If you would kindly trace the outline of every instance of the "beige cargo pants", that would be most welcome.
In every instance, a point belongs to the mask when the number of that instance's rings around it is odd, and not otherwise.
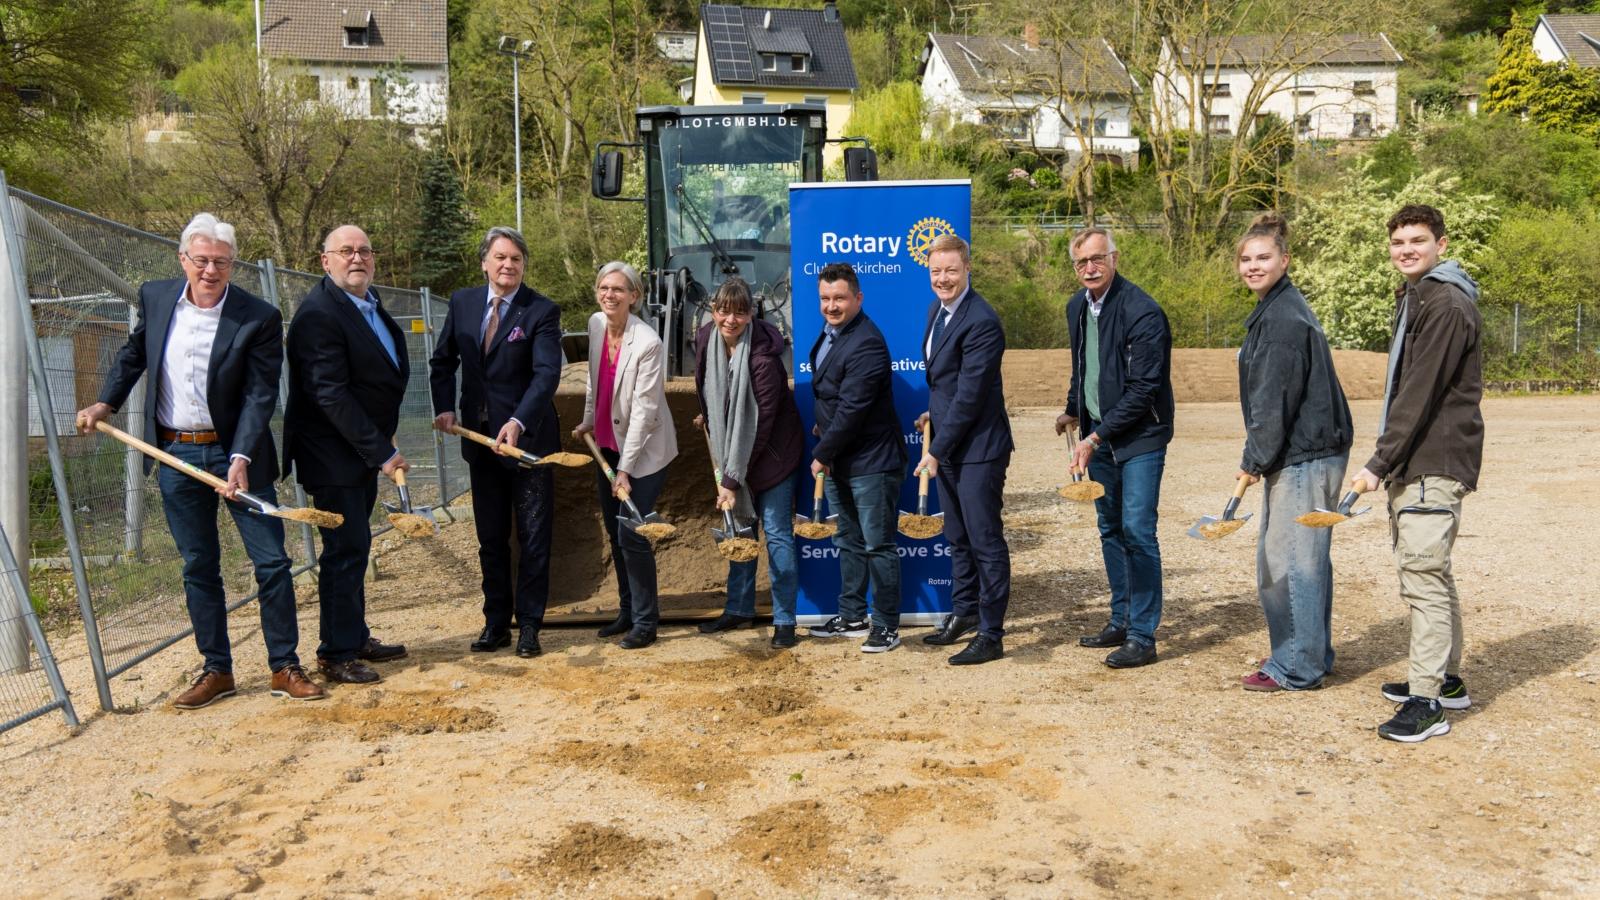
[[[1460,483],[1445,476],[1425,476],[1405,484],[1391,482],[1387,487],[1391,532],[1401,596],[1410,609],[1409,694],[1437,700],[1445,673],[1459,674],[1463,640],[1460,602],[1452,574],[1451,553],[1459,528],[1462,499],[1469,491]]]

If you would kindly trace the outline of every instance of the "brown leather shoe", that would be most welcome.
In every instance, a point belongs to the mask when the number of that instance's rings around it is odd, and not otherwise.
[[[359,660],[333,661],[318,658],[317,663],[319,673],[329,682],[352,684],[369,684],[378,682],[382,679],[377,672]]]
[[[309,678],[301,665],[289,665],[272,673],[270,691],[272,697],[303,701],[324,699],[327,695],[324,689]]]
[[[173,701],[173,706],[178,709],[191,710],[205,707],[219,699],[236,694],[235,681],[231,674],[207,670],[197,677],[190,687]]]
[[[366,661],[383,662],[401,659],[407,655],[407,650],[403,644],[387,645],[369,636],[367,643],[357,653],[358,658]]]

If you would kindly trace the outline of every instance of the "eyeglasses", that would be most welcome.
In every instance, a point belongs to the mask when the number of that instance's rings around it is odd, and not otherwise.
[[[203,271],[213,266],[219,274],[228,272],[234,264],[235,260],[231,258],[213,257],[197,257],[184,252],[183,256],[189,260],[199,270]]]
[[[1072,264],[1075,270],[1081,271],[1092,265],[1096,267],[1104,267],[1115,253],[1109,253],[1107,254],[1097,254],[1074,260]]]
[[[337,249],[324,251],[338,256],[347,261],[357,257],[364,261],[369,261],[374,258],[375,252],[371,247],[354,248],[346,246]]]

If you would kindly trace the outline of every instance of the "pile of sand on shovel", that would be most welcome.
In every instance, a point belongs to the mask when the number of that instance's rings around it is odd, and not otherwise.
[[[345,519],[342,515],[311,508],[300,508],[280,507],[277,513],[279,517],[312,525],[321,528],[336,529],[343,525]]]
[[[540,458],[539,462],[576,468],[588,465],[593,460],[586,454],[573,453],[564,451],[549,454]]]
[[[835,536],[837,529],[835,525],[820,522],[814,523],[808,521],[794,526],[794,533],[803,538],[813,540],[818,540]]]
[[[1311,527],[1322,528],[1330,527],[1346,521],[1348,517],[1338,512],[1321,510],[1305,513],[1297,517],[1295,521],[1300,524]]]
[[[653,544],[673,534],[676,530],[675,526],[665,523],[648,523],[639,526],[634,529],[636,533],[645,538]]]
[[[722,557],[732,562],[742,563],[756,560],[759,555],[760,546],[758,541],[750,538],[734,537],[719,542],[717,546],[718,551]]]
[[[390,513],[387,517],[392,526],[405,536],[414,538],[431,536],[435,533],[433,523],[420,515],[405,513]]]
[[[1198,530],[1201,536],[1208,540],[1215,540],[1238,531],[1247,521],[1243,519],[1229,519],[1200,526]]]
[[[1059,495],[1065,499],[1077,502],[1091,502],[1101,498],[1105,495],[1105,490],[1103,485],[1097,482],[1085,480],[1067,484],[1058,491]]]
[[[922,515],[911,513],[901,513],[898,524],[898,530],[909,537],[917,539],[925,539],[934,537],[943,533],[943,519],[939,517]]]

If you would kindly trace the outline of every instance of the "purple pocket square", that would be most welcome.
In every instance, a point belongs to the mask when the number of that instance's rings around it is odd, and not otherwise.
[[[507,343],[512,343],[521,341],[527,339],[528,334],[519,326],[513,328],[506,338]]]

